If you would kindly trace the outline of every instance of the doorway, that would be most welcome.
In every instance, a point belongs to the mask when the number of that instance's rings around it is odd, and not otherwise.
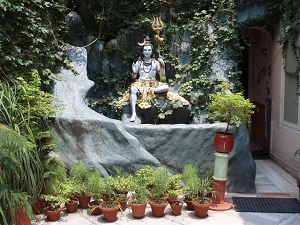
[[[262,153],[266,156],[268,156],[270,147],[270,133],[271,111],[271,107],[272,101],[270,97],[271,83],[271,73],[270,66],[272,54],[272,48],[273,40],[269,32],[259,27],[250,27],[245,31],[245,36],[247,39],[250,46],[245,46],[243,53],[243,62],[240,68],[242,72],[241,80],[244,90],[244,96],[254,103],[256,107],[251,119],[251,124],[249,127],[249,132],[251,147],[251,151],[255,151],[257,153]]]

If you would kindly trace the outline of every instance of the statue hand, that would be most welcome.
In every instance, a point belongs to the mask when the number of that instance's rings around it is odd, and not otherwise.
[[[157,60],[163,68],[164,66],[165,68],[165,64],[162,57],[160,55]]]
[[[132,70],[134,73],[138,73],[138,67],[137,63],[132,62],[134,63],[132,65]]]

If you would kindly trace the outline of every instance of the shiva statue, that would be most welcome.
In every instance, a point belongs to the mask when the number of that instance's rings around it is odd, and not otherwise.
[[[149,38],[145,38],[143,43],[138,43],[142,48],[142,53],[138,60],[132,64],[132,79],[135,81],[131,84],[129,92],[117,103],[120,105],[124,102],[130,100],[130,104],[132,112],[132,114],[129,120],[130,122],[134,122],[136,119],[136,104],[142,109],[147,109],[151,107],[151,99],[157,95],[154,94],[165,94],[167,100],[176,102],[180,100],[183,106],[189,105],[188,101],[176,93],[169,91],[169,84],[161,82],[161,76],[165,76],[165,64],[163,59],[161,55],[159,55],[157,60],[155,59],[154,54],[153,46]],[[160,75],[160,81],[155,79]]]

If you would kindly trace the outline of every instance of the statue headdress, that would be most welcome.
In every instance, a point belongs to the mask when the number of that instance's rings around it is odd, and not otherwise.
[[[144,42],[143,43],[139,43],[138,41],[138,45],[143,47],[146,46],[151,46],[153,50],[153,45],[151,43],[151,39],[149,37],[145,37],[147,38],[144,38]]]

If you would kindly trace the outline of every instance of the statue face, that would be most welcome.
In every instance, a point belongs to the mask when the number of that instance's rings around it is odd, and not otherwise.
[[[151,57],[152,53],[152,47],[148,45],[147,45],[143,47],[143,53],[144,57],[148,58]]]

